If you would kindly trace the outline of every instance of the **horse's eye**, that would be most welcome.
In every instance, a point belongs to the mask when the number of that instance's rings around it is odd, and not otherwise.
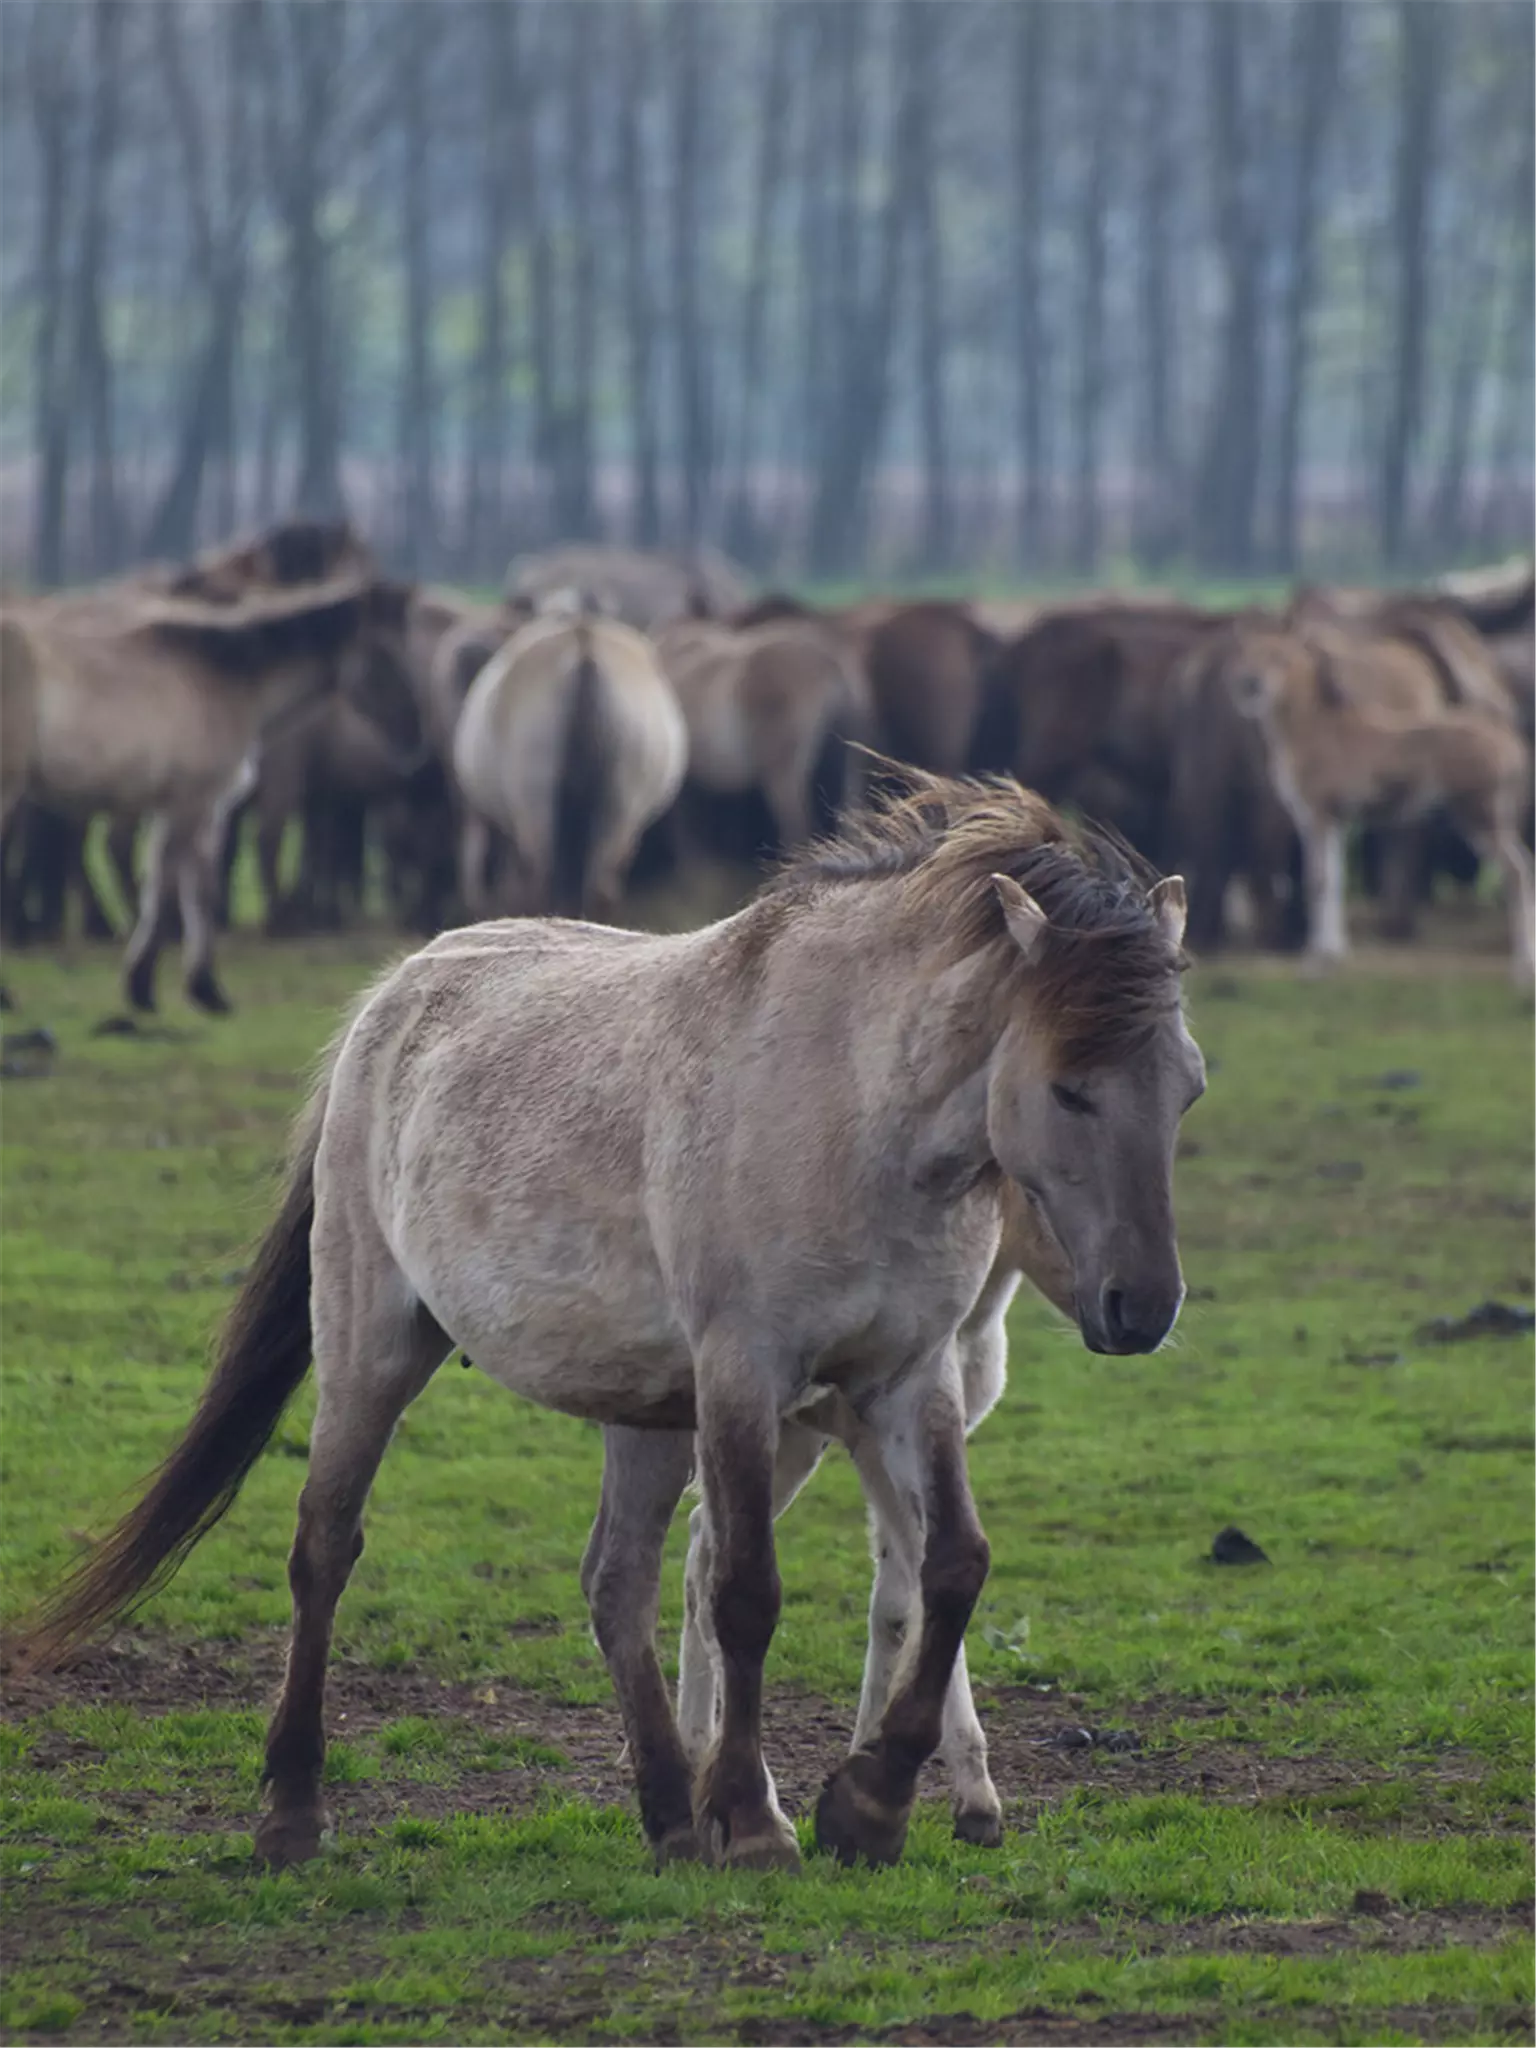
[[[1087,1096],[1079,1090],[1060,1083],[1051,1083],[1051,1091],[1053,1098],[1059,1106],[1073,1114],[1084,1116],[1094,1114],[1094,1106]]]

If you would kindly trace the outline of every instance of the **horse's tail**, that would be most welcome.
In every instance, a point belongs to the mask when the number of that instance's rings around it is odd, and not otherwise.
[[[221,1334],[215,1364],[191,1423],[138,1502],[32,1615],[11,1647],[19,1662],[33,1668],[54,1666],[80,1643],[139,1605],[172,1576],[192,1548],[226,1513],[309,1368],[311,1352],[310,1299],[310,1234],[314,1211],[314,1165],[329,1086],[322,1081],[297,1129],[287,1191]]]
[[[566,716],[554,802],[551,877],[552,909],[558,913],[580,916],[586,905],[588,865],[599,817],[607,803],[610,761],[602,707],[602,674],[592,650],[588,627],[583,623],[578,626],[578,660],[569,676]]]

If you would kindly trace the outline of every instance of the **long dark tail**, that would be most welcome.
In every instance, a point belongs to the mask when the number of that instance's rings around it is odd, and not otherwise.
[[[555,794],[551,878],[552,910],[561,914],[580,916],[586,907],[588,865],[599,816],[607,801],[608,760],[602,727],[601,674],[583,628],[580,653],[572,681],[558,783]]]
[[[313,1173],[326,1092],[322,1084],[298,1130],[289,1182],[280,1212],[267,1233],[221,1335],[216,1361],[196,1412],[184,1436],[156,1473],[142,1499],[42,1603],[9,1646],[18,1663],[32,1669],[54,1666],[79,1644],[143,1602],[172,1576],[192,1548],[226,1514],[311,1363],[310,1234],[314,1211]]]

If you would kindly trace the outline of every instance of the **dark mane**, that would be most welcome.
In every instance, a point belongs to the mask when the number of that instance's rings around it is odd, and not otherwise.
[[[1156,872],[1115,834],[1070,820],[1009,778],[947,779],[901,771],[905,788],[847,824],[835,838],[812,845],[784,868],[776,886],[786,891],[903,878],[907,903],[940,926],[954,958],[993,953],[1001,989],[1010,997],[1026,989],[1051,1036],[1056,1060],[1065,1072],[1116,1062],[1135,1050],[1176,1005],[1184,955],[1171,946],[1148,899]],[[1049,924],[1039,957],[1027,965],[1007,931],[993,875],[1010,875],[1036,900]]]
[[[188,601],[145,605],[136,630],[167,648],[192,653],[217,671],[233,677],[254,677],[288,661],[337,654],[356,638],[370,617],[372,588],[351,578],[339,584],[317,585],[298,598],[253,600],[241,605],[207,606]]]

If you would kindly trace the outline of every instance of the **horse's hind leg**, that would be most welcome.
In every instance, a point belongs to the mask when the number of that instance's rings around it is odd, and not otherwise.
[[[582,1565],[581,1580],[596,1634],[618,1697],[637,1786],[642,1822],[658,1865],[699,1856],[692,1811],[692,1771],[679,1736],[655,1644],[662,1556],[666,1534],[693,1467],[692,1433],[610,1427],[604,1429],[605,1460],[601,1506]]]
[[[363,1505],[395,1424],[447,1354],[450,1342],[424,1308],[403,1299],[404,1282],[395,1270],[364,1272],[357,1258],[340,1285],[320,1286],[318,1262],[315,1290],[315,1351],[319,1396],[289,1573],[293,1602],[292,1638],[282,1693],[268,1733],[264,1776],[269,1789],[268,1807],[255,1830],[256,1861],[279,1869],[317,1854],[327,1823],[320,1790],[325,1748],[323,1713],[326,1670],[336,1606],[363,1547]],[[388,1259],[381,1245],[375,1259]]]
[[[912,1498],[893,1485],[874,1435],[862,1435],[851,1448],[870,1509],[876,1568],[870,1608],[868,1652],[853,1745],[855,1751],[876,1740],[904,1653],[921,1619],[920,1579],[925,1531]],[[949,1776],[955,1836],[982,1846],[997,1846],[1002,1840],[1001,1802],[988,1770],[986,1739],[975,1709],[962,1640],[945,1694],[939,1750]]]
[[[213,973],[213,941],[224,818],[217,812],[193,837],[182,856],[177,870],[177,886],[182,915],[185,987],[190,1001],[211,1014],[227,1014],[232,1005]]]
[[[170,819],[161,813],[153,819],[146,848],[143,877],[139,890],[137,919],[125,956],[125,991],[131,1006],[142,1011],[155,1009],[154,981],[165,908],[167,874],[181,851]]]
[[[941,1743],[947,1695],[968,1621],[986,1575],[989,1551],[976,1515],[966,1475],[963,1408],[956,1373],[937,1384],[901,1387],[866,1419],[879,1442],[881,1459],[894,1493],[922,1504],[923,1544],[920,1572],[921,1626],[915,1642],[907,1644],[896,1686],[874,1739],[857,1748],[828,1780],[816,1809],[817,1840],[844,1861],[895,1862],[903,1848],[921,1766]]]

